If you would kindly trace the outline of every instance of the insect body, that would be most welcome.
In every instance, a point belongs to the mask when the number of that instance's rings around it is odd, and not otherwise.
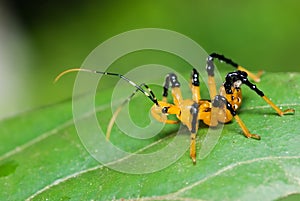
[[[119,107],[113,115],[107,130],[107,139],[109,139],[110,132],[113,124],[117,116],[123,105],[130,101],[130,100],[138,90],[139,91],[149,98],[154,104],[151,109],[152,116],[158,121],[169,124],[175,124],[180,122],[188,128],[191,134],[190,137],[190,156],[194,164],[196,161],[196,134],[198,130],[198,126],[199,120],[203,121],[206,125],[214,127],[221,123],[225,123],[229,122],[234,118],[242,130],[244,135],[248,138],[260,139],[259,135],[250,133],[246,126],[237,114],[237,110],[240,106],[242,102],[241,84],[244,84],[260,96],[281,116],[288,113],[294,113],[294,109],[288,109],[283,111],[273,103],[270,99],[266,97],[262,91],[258,89],[255,85],[248,80],[248,76],[255,81],[259,81],[260,73],[256,76],[231,60],[219,54],[213,53],[207,59],[206,69],[208,74],[208,81],[211,100],[202,100],[200,94],[200,87],[199,74],[196,68],[192,70],[190,87],[192,92],[192,99],[183,99],[180,88],[180,83],[174,73],[170,73],[166,76],[163,88],[163,95],[162,100],[158,101],[150,88],[145,84],[138,85],[122,75],[115,73],[95,71],[87,69],[70,69],[63,72],[57,76],[56,81],[63,75],[69,72],[76,71],[83,71],[102,74],[106,75],[117,76],[123,79],[136,88],[135,92]],[[220,89],[218,94],[217,91],[214,76],[214,59],[217,59],[235,67],[238,71],[228,73],[223,84]],[[169,92],[169,88],[171,88],[171,94],[173,99],[173,103],[168,103],[167,99]],[[178,120],[169,119],[168,115],[176,115]]]

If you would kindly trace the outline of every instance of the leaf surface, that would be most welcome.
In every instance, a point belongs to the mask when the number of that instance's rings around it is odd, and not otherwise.
[[[244,102],[239,114],[248,127],[250,131],[261,135],[262,139],[258,141],[244,138],[237,123],[233,122],[225,125],[217,145],[207,157],[201,160],[198,158],[197,164],[193,165],[187,152],[176,162],[163,170],[147,174],[128,174],[115,171],[100,164],[86,151],[77,134],[72,117],[71,100],[24,113],[0,122],[0,200],[112,200],[116,199],[173,200],[275,200],[296,193],[296,199],[300,192],[300,132],[298,111],[300,110],[300,74],[294,73],[269,73],[264,75],[261,82],[256,85],[278,105],[284,108],[295,108],[296,114],[280,117],[261,99],[247,88],[243,92]],[[116,143],[122,149],[133,152],[148,152],[161,149],[171,141],[179,126],[168,125],[156,136],[148,140],[133,139],[123,135],[116,126],[112,129],[112,142]],[[96,95],[96,108],[98,120],[103,124],[105,130],[111,116],[110,99],[111,90]],[[142,119],[141,125],[145,124],[144,118],[151,106],[143,107],[150,104],[142,96],[138,96],[130,102],[131,113]],[[204,127],[199,130],[198,150],[208,128]],[[162,161],[153,161],[154,165]],[[131,107],[141,104],[139,107]]]

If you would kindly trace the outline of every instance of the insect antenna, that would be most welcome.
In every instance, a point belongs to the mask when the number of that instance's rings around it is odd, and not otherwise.
[[[126,81],[130,84],[136,88],[136,90],[121,104],[113,114],[112,118],[110,120],[109,124],[107,128],[106,137],[107,140],[109,140],[110,136],[111,130],[116,119],[118,115],[121,110],[133,97],[139,90],[141,92],[146,96],[154,103],[158,106],[159,106],[157,99],[152,90],[145,84],[138,85],[123,75],[121,74],[109,72],[105,72],[88,69],[80,68],[72,68],[74,69],[69,69],[62,72],[55,78],[54,83],[58,81],[61,77],[68,73],[73,72],[79,72],[77,71],[86,72],[100,74],[112,76],[116,76]],[[147,92],[142,88],[143,86],[145,87],[148,92]]]
[[[139,90],[138,87],[123,103],[119,106],[113,114],[112,118],[111,118],[107,128],[106,135],[106,140],[109,140],[112,128],[117,117],[119,113],[122,109],[133,97]],[[153,92],[152,91],[147,85],[143,83],[144,84],[139,85],[140,87],[144,86],[148,91],[149,93],[155,97]]]
[[[145,84],[141,85],[138,85],[123,75],[121,74],[109,72],[105,72],[88,69],[80,68],[72,68],[74,69],[69,69],[62,72],[55,78],[54,83],[56,82],[64,75],[71,72],[76,72],[80,71],[83,72],[87,72],[91,73],[100,74],[111,76],[116,76],[124,80],[133,86],[139,91],[141,92],[146,96],[154,103],[158,106],[158,102],[154,94],[150,88],[146,85]],[[148,92],[147,92],[140,86],[144,86],[147,88]]]

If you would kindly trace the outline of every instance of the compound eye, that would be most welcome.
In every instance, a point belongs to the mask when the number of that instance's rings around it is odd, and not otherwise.
[[[165,114],[167,113],[169,108],[167,107],[163,107],[162,109],[162,113]]]
[[[234,104],[233,107],[234,110],[237,110],[238,109],[238,105],[236,104]]]

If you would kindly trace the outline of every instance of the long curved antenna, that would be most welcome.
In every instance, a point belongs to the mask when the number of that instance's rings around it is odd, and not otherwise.
[[[110,136],[113,125],[118,115],[121,110],[133,97],[139,90],[140,89],[136,89],[125,101],[121,104],[113,114],[112,118],[111,118],[107,128],[106,135],[106,140],[110,141],[109,140]],[[144,83],[138,86],[140,86],[140,87],[144,86],[148,91],[148,92],[154,96],[154,94],[150,88],[145,84]]]
[[[154,94],[151,90],[147,90],[150,92],[148,94],[143,88],[132,81],[126,77],[121,74],[109,72],[105,72],[93,70],[81,68],[72,68],[74,69],[69,69],[62,72],[55,78],[54,82],[56,82],[64,75],[71,72],[76,72],[80,71],[92,73],[107,75],[112,76],[116,76],[126,81],[133,86],[139,91],[140,91],[146,96],[153,102],[157,105],[158,105],[158,102]],[[143,85],[147,88],[148,89],[147,85]]]
[[[128,97],[117,109],[113,114],[112,118],[111,118],[107,128],[106,135],[106,140],[109,141],[111,130],[116,119],[118,115],[121,110],[132,98],[136,93],[137,91],[138,93],[138,89],[137,89],[131,94],[132,95]]]

